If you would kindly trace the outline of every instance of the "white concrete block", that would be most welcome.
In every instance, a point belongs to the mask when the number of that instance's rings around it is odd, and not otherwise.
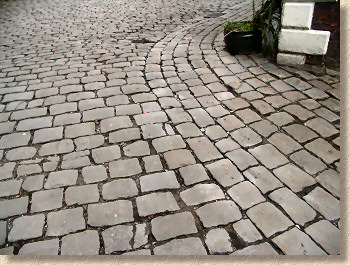
[[[277,56],[277,63],[281,65],[300,66],[304,65],[305,63],[306,56],[305,55],[291,54],[282,53],[278,53]]]
[[[285,3],[283,9],[282,22],[282,26],[297,27],[306,28],[310,29],[312,21],[314,8],[314,3]]]
[[[330,35],[330,31],[308,30],[287,29],[283,29],[280,31],[279,46],[278,45],[279,51],[282,51],[300,53],[314,55],[322,55],[326,54],[328,46]]]

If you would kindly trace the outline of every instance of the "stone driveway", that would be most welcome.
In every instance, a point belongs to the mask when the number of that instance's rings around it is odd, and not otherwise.
[[[277,66],[258,56],[231,56],[224,50],[223,35],[219,30],[225,21],[251,18],[251,1],[215,0],[90,0],[65,0],[27,1],[0,1],[0,254],[86,255],[109,254],[138,255],[196,255],[219,254],[246,255],[311,255],[340,254],[340,183],[339,166],[340,150],[339,76],[318,75],[302,70]]]

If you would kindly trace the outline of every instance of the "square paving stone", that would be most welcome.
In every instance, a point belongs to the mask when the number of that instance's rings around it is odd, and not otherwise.
[[[326,255],[327,253],[317,246],[310,238],[310,237],[298,229],[294,228],[276,237],[272,241],[287,255]],[[293,244],[290,243],[293,242]]]
[[[293,152],[302,148],[302,146],[291,138],[285,134],[281,133],[275,133],[267,140],[279,149],[279,150],[285,154],[289,154]]]
[[[249,109],[243,109],[245,110],[240,110],[235,112],[235,116],[236,115],[243,120],[244,123],[246,124],[261,120],[261,117],[255,112]]]
[[[82,170],[82,175],[85,183],[94,183],[99,182],[104,180],[108,177],[106,171],[105,167],[101,165],[97,166],[92,166],[84,167]]]
[[[241,208],[245,210],[261,202],[265,201],[265,198],[261,195],[260,191],[250,182],[248,181],[244,181],[240,183],[236,185],[235,185],[226,192],[230,195],[230,196]]]
[[[32,194],[32,197],[31,212],[38,212],[56,209],[62,207],[63,193],[63,188],[59,189],[55,189],[40,191],[38,191]]]
[[[134,158],[130,159],[129,159],[114,161],[109,163],[109,169],[111,178],[119,178],[131,176],[136,175],[142,172],[142,169],[139,163],[138,159]]]
[[[279,187],[282,187],[283,185],[271,172],[264,167],[262,166],[256,166],[258,167],[254,167],[247,169],[249,170],[244,171],[244,176],[252,183],[264,194]]]
[[[8,217],[19,215],[23,214],[27,212],[28,202],[28,197],[20,197],[22,198],[11,199],[0,201],[0,219],[4,219]]]
[[[217,228],[209,231],[206,236],[205,242],[208,247],[209,251],[211,254],[218,253],[223,253],[232,252],[233,250],[231,245],[231,241],[230,237],[228,233],[225,229],[221,228]]]
[[[141,156],[148,155],[150,154],[150,150],[148,142],[144,141],[137,141],[133,143],[125,146],[123,147],[124,155],[130,157]]]
[[[190,147],[194,152],[198,158],[201,162],[205,162],[213,160],[220,158],[222,158],[221,154],[208,138],[204,137],[200,137],[198,138],[188,139],[187,142],[190,146]]]
[[[206,135],[208,136],[211,141],[215,140],[226,137],[229,135],[226,132],[221,126],[217,125],[212,125],[214,126],[207,127],[205,130]]]
[[[99,227],[119,224],[134,221],[132,202],[125,200],[118,200],[116,201],[103,203],[91,204],[88,205],[88,224],[95,227]]]
[[[100,201],[99,200],[99,193],[98,189],[97,184],[92,184],[94,185],[87,185],[71,187],[68,187],[65,192],[65,201],[67,205],[69,205],[78,204],[78,205],[96,202]]]
[[[237,118],[233,115],[227,115],[217,120],[218,123],[228,132],[239,128],[244,127],[244,123],[243,123]]]
[[[12,180],[3,181],[1,182],[0,189],[0,197],[6,197],[11,195],[15,195],[19,194],[19,193],[23,180],[22,180],[10,179]]]
[[[295,163],[301,167],[307,172],[312,175],[317,173],[321,171],[326,168],[326,165],[320,160],[308,152],[304,150],[302,150],[292,154],[290,157]]]
[[[286,230],[286,229],[294,224],[281,212],[274,206],[268,202],[264,202],[253,207],[248,210],[247,213],[248,216],[257,227],[263,232],[266,237],[269,237],[278,232]]]
[[[295,192],[299,192],[303,190],[303,188],[313,185],[316,183],[315,179],[311,176],[299,168],[292,164],[287,164],[273,171],[274,175],[275,175],[292,190]]]
[[[193,164],[197,163],[196,162],[193,156],[189,150],[184,149],[180,149],[178,150],[174,150],[164,153],[164,157],[166,161],[169,168],[169,169],[173,169],[189,165]]]
[[[323,216],[329,220],[334,220],[340,218],[340,201],[336,199],[331,195],[320,187],[316,187],[315,189],[310,192],[310,193],[303,197],[303,199],[317,211],[321,213]]]
[[[50,239],[52,240],[47,240],[30,243],[25,244],[20,250],[19,249],[18,255],[58,255],[59,247],[59,239]]]
[[[18,218],[13,221],[13,226],[8,236],[8,240],[9,242],[13,242],[21,240],[25,240],[42,236],[43,232],[43,228],[45,223],[45,215],[43,214],[38,214],[40,215],[27,216],[23,216]]]
[[[108,254],[112,253],[116,251],[122,251],[129,250],[132,248],[131,243],[130,243],[133,237],[133,226],[127,225],[118,225],[120,226],[115,226],[107,229],[102,232],[103,241],[104,243],[105,253]]]
[[[190,115],[181,108],[172,108],[174,109],[170,109],[166,110],[166,112],[169,116],[171,120],[174,124],[176,124],[184,122],[192,122],[192,119]]]
[[[225,197],[223,192],[218,185],[214,184],[198,184],[186,190],[181,192],[180,195],[181,199],[188,205],[197,205],[202,203],[220,199],[224,199]]]
[[[93,160],[97,163],[103,163],[112,161],[120,158],[121,156],[121,154],[119,146],[115,145],[111,145],[113,146],[103,147],[102,147],[95,149],[92,150],[92,156]]]
[[[157,255],[207,255],[207,253],[200,239],[195,237],[190,238],[180,239],[175,239],[163,245],[155,247],[154,250],[154,254]]]
[[[126,179],[119,179],[103,184],[102,191],[102,195],[105,200],[111,200],[121,198],[135,197],[138,193],[138,190],[135,181],[130,178]]]
[[[192,137],[201,136],[202,134],[202,133],[197,126],[193,123],[183,123],[181,124],[176,126],[176,128],[181,135],[185,138]]]
[[[269,243],[265,242],[258,245],[252,245],[240,250],[234,252],[230,255],[234,255],[255,256],[265,256],[278,255],[278,254]]]
[[[195,221],[193,215],[189,212],[182,212],[178,213],[159,217],[152,219],[151,224],[152,228],[152,232],[157,241],[161,241],[176,237],[182,235],[186,235],[195,233],[198,231],[195,225]]]
[[[242,218],[241,212],[235,203],[231,201],[227,200],[218,201],[206,204],[196,210],[197,215],[199,216],[200,220],[203,224],[204,227],[209,227],[221,225],[225,225],[232,222],[236,221]]]
[[[86,230],[86,231],[79,233],[71,234],[63,237],[62,240],[61,251],[61,255],[98,255],[100,246],[99,237],[98,232],[94,230]]]
[[[304,230],[308,234],[319,244],[331,255],[340,255],[340,238],[341,240],[340,230],[338,229],[328,221],[324,220],[322,220],[309,226]],[[322,233],[319,232],[322,231]]]
[[[145,169],[147,173],[163,170],[162,161],[161,163],[160,159],[158,155],[154,155],[152,156],[147,156],[142,158],[144,163]]]
[[[238,149],[234,150],[225,154],[225,156],[229,158],[234,164],[236,166],[241,170],[244,170],[249,167],[252,166],[258,165],[258,163],[256,159],[249,153],[242,149]]]
[[[185,148],[187,146],[186,145],[181,136],[177,135],[173,136],[167,136],[159,138],[156,139],[152,141],[152,144],[158,153],[167,151],[175,149]]]
[[[196,164],[195,165],[191,165],[180,168],[179,171],[180,172],[181,176],[184,180],[185,185],[189,185],[207,180],[209,180],[210,179],[205,170],[202,164]]]
[[[261,145],[248,151],[264,165],[268,168],[272,169],[278,166],[288,163],[288,159],[282,154],[273,146],[269,144],[265,144],[267,145]]]
[[[281,111],[283,112],[274,113],[267,117],[267,119],[274,123],[275,125],[279,126],[283,126],[288,124],[294,121],[294,118],[286,112]]]
[[[76,170],[61,170],[63,171],[59,171],[50,173],[48,177],[44,186],[45,189],[59,188],[60,187],[76,185],[77,180],[78,176],[78,171]]]
[[[243,219],[233,224],[232,227],[235,231],[244,241],[249,242],[254,242],[262,239],[262,236],[256,228],[249,219]]]
[[[259,121],[251,124],[248,126],[253,129],[259,133],[262,136],[266,138],[278,130],[278,128],[270,122],[266,120],[261,120],[263,121]]]
[[[242,146],[245,147],[247,147],[255,145],[261,142],[262,141],[261,137],[248,127],[244,127],[235,131],[230,134],[232,138]]]
[[[5,163],[0,166],[0,180],[9,179],[7,178],[12,178],[13,171],[16,165],[16,163],[12,162],[8,163]]]
[[[226,159],[222,159],[213,163],[206,165],[206,168],[210,171],[213,176],[222,186],[227,187],[231,186],[239,182],[244,180],[243,177],[236,167],[234,166],[230,160]]]
[[[83,215],[83,208],[73,208],[75,209],[60,210],[62,211],[48,213],[47,218],[47,227],[48,227],[47,231],[46,236],[58,236],[63,235],[83,229],[86,227],[85,221]]]
[[[276,190],[269,194],[270,198],[281,206],[287,213],[293,221],[303,226],[306,222],[312,221],[316,217],[316,213],[307,203],[302,200],[293,192],[286,188],[282,188],[277,190]]]
[[[180,209],[176,202],[176,201],[173,195],[169,192],[156,192],[158,193],[153,193],[142,196],[136,198],[136,203],[139,215],[142,216],[146,216],[164,212],[173,211],[179,210]]]
[[[206,127],[206,126],[214,124],[214,121],[210,116],[204,109],[200,108],[195,108],[197,109],[192,109],[188,111],[194,120],[195,123],[200,127]]]
[[[328,164],[330,164],[340,159],[340,152],[327,142],[324,140],[320,138],[317,139],[305,145],[307,149],[315,154],[324,161]]]
[[[160,137],[166,135],[165,131],[163,129],[163,125],[161,124],[147,124],[142,126],[141,126],[143,138],[146,139],[150,139]]]
[[[174,171],[168,171],[166,172],[158,173],[142,176],[140,178],[141,191],[144,192],[159,190],[166,189],[175,189],[180,188],[180,184],[179,184],[175,175]]]

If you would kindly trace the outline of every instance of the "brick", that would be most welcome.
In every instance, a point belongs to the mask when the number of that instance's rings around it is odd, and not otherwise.
[[[46,236],[58,236],[85,229],[86,225],[83,215],[83,208],[75,208],[71,209],[61,210],[56,212],[52,212],[48,213],[47,218],[47,231]]]
[[[171,211],[175,211],[180,209],[177,204],[174,197],[173,196],[170,192],[156,192],[158,193],[153,193],[142,196],[136,198],[136,203],[139,215],[142,216],[146,216],[158,213],[166,212]]]
[[[292,229],[276,237],[272,241],[287,255],[326,255],[326,253],[315,244],[307,235],[296,228]],[[295,244],[290,244],[290,242],[295,242]]]
[[[222,200],[206,204],[198,208],[196,212],[204,227],[209,227],[221,225],[226,225],[229,223],[239,220],[242,216],[240,210],[234,202],[227,200]]]
[[[136,175],[142,172],[138,159],[134,158],[130,159],[114,161],[109,163],[109,169],[111,178],[121,178]]]
[[[62,207],[63,192],[63,188],[59,189],[55,189],[40,191],[33,193],[32,198],[31,212],[38,212],[56,209]]]
[[[28,201],[28,197],[21,197],[19,198],[6,200],[0,201],[0,219],[4,219],[13,216],[20,215],[26,213],[27,213]]]
[[[71,234],[63,237],[62,240],[61,251],[61,255],[98,255],[99,253],[100,245],[98,232],[94,230],[87,230],[80,233]]]
[[[99,226],[114,225],[126,222],[134,221],[133,214],[132,205],[130,201],[124,200],[119,200],[117,201],[104,203],[92,204],[88,204],[88,224],[92,226]]]
[[[118,179],[104,184],[102,188],[102,195],[105,200],[112,200],[122,198],[126,198],[133,197],[137,195],[138,195],[138,190],[135,181],[130,178],[126,178],[128,179]]]
[[[186,235],[195,233],[198,231],[196,227],[193,215],[189,212],[181,212],[183,213],[178,213],[164,216],[155,218],[151,222],[152,232],[158,242],[159,241],[166,240],[172,238],[182,235]],[[169,229],[170,226],[173,229]]]
[[[19,217],[13,221],[13,226],[8,236],[8,240],[9,242],[13,242],[21,240],[25,240],[42,236],[43,232],[43,228],[45,223],[45,215],[43,214],[39,214],[39,215]]]
[[[287,213],[293,221],[303,226],[306,222],[312,221],[316,216],[316,212],[306,203],[302,200],[293,192],[286,188],[282,188],[272,192],[269,196],[272,200],[279,204]]]

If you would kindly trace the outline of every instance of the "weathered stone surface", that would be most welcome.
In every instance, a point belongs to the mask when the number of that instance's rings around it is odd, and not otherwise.
[[[222,191],[218,185],[212,184],[198,184],[193,187],[181,192],[180,195],[181,199],[188,205],[197,205],[202,203],[211,201],[219,199],[224,199],[225,197]]]
[[[136,175],[142,172],[141,166],[140,165],[138,159],[134,158],[132,159],[121,160],[110,162],[109,165],[110,176],[113,178],[119,178],[131,176]]]
[[[82,136],[90,135],[95,133],[95,125],[93,122],[90,122],[86,123],[82,123],[74,125],[67,126],[65,129],[65,138],[74,138]]]
[[[141,156],[148,155],[150,154],[150,150],[149,145],[146,141],[137,141],[135,142],[124,147],[123,146],[124,155],[130,157]]]
[[[256,187],[248,181],[244,181],[235,185],[227,191],[227,192],[234,201],[244,210],[253,206],[254,205],[259,203],[265,201],[265,198],[264,198]]]
[[[219,253],[232,252],[233,250],[231,244],[231,240],[229,235],[225,229],[221,228],[211,230],[207,233],[205,241],[211,254],[215,253]]]
[[[3,219],[9,217],[18,215],[23,214],[27,212],[28,202],[28,197],[23,197],[19,198],[0,201],[0,219]]]
[[[210,171],[213,176],[222,186],[227,187],[231,186],[241,181],[243,181],[243,177],[241,174],[237,169],[232,163],[230,160],[226,159],[222,159],[213,163],[206,165],[206,168]]]
[[[99,194],[97,184],[92,184],[94,185],[87,185],[71,187],[68,187],[65,192],[65,201],[67,205],[71,205],[76,204],[80,205],[83,204],[98,202],[99,198]]]
[[[272,235],[277,232],[286,230],[288,227],[294,224],[285,216],[274,206],[268,202],[264,202],[253,207],[248,210],[247,213],[248,216],[257,227],[263,232],[266,237],[270,237]]]
[[[184,123],[177,125],[176,128],[179,132],[184,138],[200,136],[202,135],[201,131],[198,128],[194,123]]]
[[[12,178],[13,171],[16,165],[17,164],[12,162],[10,163],[1,164],[0,169],[0,180],[9,179],[7,178]]]
[[[78,171],[76,170],[62,170],[64,171],[59,171],[50,173],[47,180],[44,186],[45,189],[57,188],[65,186],[69,186],[76,185],[76,183],[78,176]]]
[[[178,150],[174,150],[164,153],[164,157],[168,165],[169,169],[173,169],[181,167],[188,165],[195,164],[195,160],[190,151],[185,149],[180,149]]]
[[[154,214],[159,213],[170,211],[174,211],[179,210],[179,208],[173,196],[170,192],[159,192],[157,193],[152,193],[147,195],[141,196],[136,198],[136,203],[139,215],[142,216],[146,216]]]
[[[143,138],[146,139],[150,139],[160,137],[166,135],[165,130],[164,132],[162,124],[147,124],[142,126],[141,126]]]
[[[58,140],[63,138],[63,127],[57,127],[53,128],[50,128],[38,130],[37,129],[34,133],[33,143],[42,143],[49,142],[53,140]]]
[[[217,120],[218,123],[228,132],[239,128],[244,127],[244,123],[243,123],[237,118],[233,115],[228,115],[224,117]]]
[[[207,180],[209,180],[209,177],[206,172],[204,167],[200,164],[194,164],[196,165],[191,165],[180,168],[179,171],[181,175],[181,176],[184,180],[185,185],[189,185]]]
[[[154,156],[149,156],[143,157],[143,160],[146,172],[148,173],[162,170],[163,168],[162,163],[158,155],[152,155]]]
[[[271,172],[264,167],[260,166],[256,166],[258,167],[254,167],[250,168],[244,172],[244,176],[252,183],[264,194],[279,187],[282,187],[283,185]]]
[[[50,210],[55,209],[62,207],[63,191],[62,187],[61,189],[56,189],[40,191],[33,193],[32,198],[31,212],[38,212]]]
[[[1,182],[0,189],[0,197],[6,197],[11,195],[15,195],[19,194],[19,193],[23,180],[22,180],[10,179],[12,180],[3,181]]]
[[[164,189],[175,189],[180,188],[180,185],[177,180],[174,172],[172,171],[166,171],[168,172],[157,173],[140,177],[140,181],[141,189],[142,192],[152,191]]]
[[[118,201],[102,203],[94,204],[88,204],[88,224],[92,226],[102,227],[103,226],[121,224],[121,223],[130,222],[134,220],[133,213],[132,202],[125,200],[118,200]]]
[[[137,128],[131,128],[129,129],[124,129],[116,131],[109,134],[109,142],[112,143],[127,142],[132,140],[136,140],[141,138],[140,134],[140,130]]]
[[[96,164],[97,163],[103,163],[112,161],[120,158],[121,156],[121,154],[119,146],[115,145],[111,145],[113,146],[103,147],[102,147],[95,149],[93,149],[91,153],[92,153],[92,157]]]
[[[106,170],[104,166],[100,165],[101,166],[93,166],[85,167],[82,169],[82,173],[85,183],[94,183],[105,180],[107,177],[107,175]]]
[[[154,248],[154,254],[157,255],[207,255],[206,251],[199,238],[194,237],[192,238],[180,239],[176,239],[169,242],[163,245]]]
[[[62,240],[61,251],[61,255],[98,255],[100,246],[99,237],[98,232],[94,230],[86,230],[86,231],[79,233],[71,234],[63,237]]]
[[[335,196],[340,197],[341,189],[340,178],[340,174],[334,170],[325,170],[316,177],[317,182],[318,182],[327,190]]]
[[[198,158],[201,162],[205,162],[220,158],[222,158],[222,155],[210,141],[207,137],[202,137],[198,138],[188,139],[187,141],[190,146],[190,147],[194,152]]]
[[[5,149],[10,148],[27,145],[29,141],[31,136],[29,132],[25,132],[21,133],[16,133],[5,135],[2,136],[0,142],[0,149]]]
[[[326,253],[313,242],[307,235],[296,228],[292,229],[276,237],[271,240],[287,255],[326,255]],[[294,242],[294,244],[290,244],[290,242]]]
[[[11,242],[39,237],[43,235],[43,229],[45,221],[45,215],[43,214],[39,214],[39,215],[19,217],[13,221],[13,226],[8,236],[8,241]]]
[[[152,144],[158,153],[167,151],[175,149],[185,148],[187,146],[186,145],[181,136],[177,135],[175,136],[167,136],[159,138],[156,139],[152,141]]]
[[[108,229],[102,232],[103,242],[104,240],[105,252],[107,254],[109,254],[115,251],[123,251],[131,249],[132,247],[130,243],[132,239],[133,235],[133,227],[128,225],[118,225],[120,226],[115,226]],[[116,241],[116,237],[117,235],[117,239]]]
[[[288,163],[288,161],[286,157],[279,152],[276,148],[269,144],[265,144],[267,145],[261,145],[248,151],[264,165],[268,168],[272,169],[278,166]]]
[[[251,166],[258,165],[258,163],[256,159],[249,153],[242,149],[237,149],[233,151],[226,153],[225,156],[227,156],[234,164],[236,166],[241,170],[245,170],[247,168]]]
[[[253,256],[263,256],[278,255],[278,254],[269,243],[265,242],[258,245],[252,245],[245,248],[244,249],[233,252],[231,255],[241,255],[248,256],[246,255]]]
[[[234,202],[227,200],[222,200],[215,202],[209,203],[197,209],[196,212],[204,226],[205,227],[210,227],[220,225],[225,225],[232,222],[239,220],[242,216],[240,210]]]
[[[42,145],[40,149],[39,150],[39,155],[41,156],[54,155],[59,154],[72,152],[74,149],[74,145],[72,140],[68,139],[66,140],[65,140],[54,142],[49,143]]]
[[[74,139],[74,142],[77,148],[76,149],[76,150],[80,151],[78,150],[92,149],[103,145],[105,140],[103,136],[104,135],[93,135],[89,136],[81,137]]]
[[[308,152],[304,150],[302,150],[292,154],[290,157],[294,162],[300,166],[307,172],[310,174],[315,174],[321,171],[326,168],[326,165],[320,160]]]
[[[59,239],[50,239],[52,240],[47,240],[30,243],[25,244],[19,251],[18,255],[58,255],[59,247]]]
[[[86,227],[85,221],[83,215],[83,208],[73,208],[75,209],[60,210],[62,211],[48,213],[47,217],[47,221],[48,227],[46,235],[49,236],[58,236],[66,234],[80,230]]]
[[[35,129],[39,129],[52,126],[52,121],[53,117],[51,116],[46,116],[48,117],[36,118],[28,119],[20,121],[17,125],[16,130],[19,131],[27,131]]]
[[[262,236],[256,228],[249,219],[244,219],[237,222],[232,225],[233,228],[236,232],[244,241],[249,242],[254,242],[258,240],[262,239]]]
[[[103,185],[102,190],[102,195],[105,200],[111,200],[121,198],[135,197],[138,193],[138,190],[135,181],[130,178],[127,179],[120,179],[109,182]]]
[[[154,218],[151,222],[152,232],[155,237],[157,241],[160,241],[176,237],[182,235],[192,234],[198,231],[195,225],[194,218],[190,212],[181,212],[183,213],[178,213],[161,217]]]
[[[337,150],[331,145],[326,141],[320,138],[317,139],[305,145],[307,149],[315,154],[324,161],[328,164],[330,164],[339,159],[340,159],[340,151]]]
[[[230,134],[233,139],[242,146],[245,147],[247,147],[255,145],[261,142],[261,137],[248,127],[246,127],[237,130]]]
[[[281,133],[276,133],[274,134],[267,140],[271,143],[276,147],[283,153],[285,154],[289,154],[293,152],[302,148],[302,146],[291,138],[285,134]]]

